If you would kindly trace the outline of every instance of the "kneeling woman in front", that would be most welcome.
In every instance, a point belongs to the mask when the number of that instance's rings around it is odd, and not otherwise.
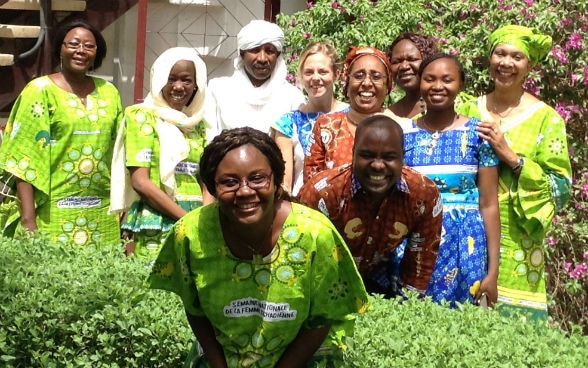
[[[251,128],[246,127],[223,131],[205,148],[200,164],[202,179],[209,191],[218,200],[212,204],[195,210],[178,221],[165,242],[149,278],[150,286],[175,292],[182,298],[187,316],[203,354],[197,358],[196,367],[301,367],[324,358],[335,366],[343,345],[342,336],[352,332],[353,324],[352,313],[364,312],[368,305],[367,295],[352,258],[343,240],[329,220],[319,212],[289,201],[280,186],[284,175],[284,163],[279,148],[268,135]]]

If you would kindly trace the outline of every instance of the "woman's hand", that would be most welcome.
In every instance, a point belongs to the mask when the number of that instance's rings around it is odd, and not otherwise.
[[[493,148],[499,159],[511,167],[516,166],[518,159],[518,155],[512,151],[508,144],[500,127],[500,121],[496,122],[479,122],[476,128],[480,137],[487,141]]]
[[[489,274],[481,281],[479,289],[474,298],[474,303],[478,304],[483,294],[487,295],[488,306],[491,307],[497,302],[497,294],[498,296],[497,287],[497,277]]]

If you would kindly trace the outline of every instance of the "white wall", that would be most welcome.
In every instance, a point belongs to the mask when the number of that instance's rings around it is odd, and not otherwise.
[[[207,65],[209,79],[218,76],[231,74],[233,70],[233,58],[237,55],[236,33],[252,19],[264,19],[264,0],[149,0],[147,10],[147,28],[143,90],[143,97],[148,93],[149,68],[159,54],[169,47],[181,46],[194,47],[199,51]],[[97,74],[113,81],[120,91],[124,107],[134,103],[135,67],[138,7],[136,6],[102,32],[109,47],[107,56]],[[282,0],[281,11],[289,14],[306,8],[306,0]]]

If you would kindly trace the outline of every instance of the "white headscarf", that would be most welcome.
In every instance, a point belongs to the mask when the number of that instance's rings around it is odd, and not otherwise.
[[[175,173],[175,168],[177,164],[188,157],[190,147],[185,140],[182,131],[189,131],[203,120],[206,94],[207,76],[206,65],[194,48],[176,47],[165,50],[152,65],[150,76],[150,91],[142,103],[136,105],[153,114],[158,119],[155,127],[160,141],[160,179],[166,193],[173,198],[176,190]],[[122,212],[127,210],[134,201],[138,199],[137,193],[133,190],[130,175],[125,165],[126,161],[124,142],[124,133],[125,121],[123,120],[119,129],[114,147],[111,176],[111,201],[109,213]],[[165,100],[162,94],[162,89],[167,83],[170,72],[174,65],[181,60],[192,61],[195,67],[196,75],[196,92],[189,104],[180,111],[173,109]]]
[[[287,67],[282,54],[284,39],[284,33],[278,25],[264,20],[253,20],[242,28],[237,35],[237,56],[234,60],[235,73],[236,81],[239,85],[247,102],[253,105],[264,105],[270,98],[275,88],[280,86],[284,83],[287,73]],[[256,87],[252,85],[243,67],[243,60],[241,56],[241,51],[249,50],[263,45],[269,43],[275,46],[280,54],[278,55],[274,69],[271,76],[263,85]]]

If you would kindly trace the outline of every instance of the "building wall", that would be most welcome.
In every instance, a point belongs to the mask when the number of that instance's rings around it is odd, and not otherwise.
[[[237,47],[236,36],[240,29],[252,19],[264,19],[265,0],[149,0],[147,10],[147,29],[143,88],[143,97],[147,94],[149,83],[149,68],[160,53],[170,47],[181,46],[197,48],[207,65],[209,78],[231,74],[233,70],[233,60],[237,55]],[[134,103],[135,69],[138,6],[136,6],[104,30],[103,34],[109,46],[108,54],[102,67],[95,73],[114,82],[120,91],[124,107]],[[306,8],[306,0],[282,0],[281,12],[289,14]]]

